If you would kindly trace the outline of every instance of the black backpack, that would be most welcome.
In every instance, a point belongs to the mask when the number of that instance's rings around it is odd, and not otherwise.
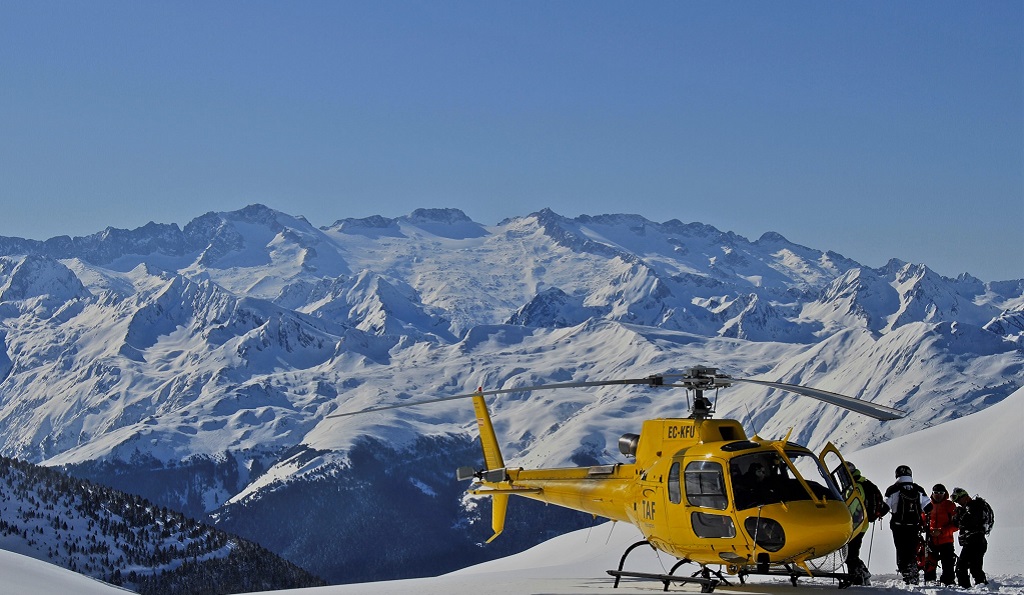
[[[869,480],[861,478],[860,483],[865,495],[865,508],[867,517],[869,522],[873,522],[883,517],[889,510],[888,506],[885,502],[883,495],[877,486]]]
[[[990,505],[983,498],[976,497],[965,506],[958,507],[954,520],[959,528],[960,532],[959,538],[962,546],[965,540],[972,539],[977,536],[989,534],[994,524],[994,513]]]
[[[978,507],[981,512],[982,527],[981,528],[986,535],[990,534],[992,528],[994,524],[994,512],[989,503],[980,497],[976,497],[975,499],[978,503]]]
[[[898,492],[898,497],[896,505],[892,512],[891,525],[907,527],[918,527],[921,523],[922,508],[920,502],[920,498],[924,491],[914,484],[904,484],[899,487]]]

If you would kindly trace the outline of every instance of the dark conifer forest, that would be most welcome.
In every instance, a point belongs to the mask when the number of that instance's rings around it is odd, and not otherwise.
[[[66,475],[56,470],[0,456],[0,547],[43,560],[98,579],[134,590],[144,595],[212,595],[325,585],[322,580],[254,543],[214,528],[137,496]]]

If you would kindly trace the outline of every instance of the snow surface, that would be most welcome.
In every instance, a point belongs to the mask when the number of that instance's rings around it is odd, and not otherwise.
[[[60,567],[26,556],[0,549],[0,573],[3,577],[0,589],[4,593],[23,595],[112,595],[130,593],[126,590]]]
[[[986,410],[853,453],[848,457],[884,490],[894,465],[907,464],[915,470],[915,480],[928,488],[941,481],[951,490],[956,485],[989,499],[996,513],[996,526],[991,537],[985,566],[991,583],[986,587],[974,587],[969,593],[1024,594],[1024,508],[1016,501],[1024,490],[1024,388]],[[396,594],[444,595],[477,591],[490,594],[555,593],[589,593],[628,594],[662,592],[660,581],[624,581],[617,590],[605,570],[615,568],[624,549],[641,538],[634,526],[607,523],[564,535],[519,554],[464,569],[439,577],[269,592],[289,595]],[[86,595],[109,595],[125,591],[45,563],[0,550],[0,572],[16,594],[39,595],[74,593]],[[932,586],[906,587],[896,577],[891,535],[885,521],[875,525],[865,540],[862,554],[875,576],[871,587],[852,587],[842,592],[848,595],[868,593],[925,593],[929,595],[951,595],[964,590]],[[771,594],[778,595],[836,593],[836,586],[826,579],[800,580],[796,589],[783,579],[751,577],[746,585],[718,586],[715,593]],[[661,573],[669,569],[675,560],[643,547],[631,554],[626,569]],[[696,585],[672,585],[671,592],[700,592]]]

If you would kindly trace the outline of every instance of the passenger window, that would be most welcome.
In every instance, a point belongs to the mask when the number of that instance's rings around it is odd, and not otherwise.
[[[865,514],[864,507],[859,497],[853,499],[849,505],[849,507],[853,520],[853,527],[855,528],[860,526],[864,520]]]
[[[684,477],[687,500],[690,505],[724,510],[727,506],[727,498],[725,492],[725,485],[722,467],[719,463],[708,461],[693,461],[686,466]]]
[[[668,485],[669,501],[674,504],[679,504],[681,500],[680,471],[680,465],[678,462],[674,462],[670,468]]]
[[[734,523],[731,517],[723,515],[709,514],[694,511],[691,515],[691,521],[694,532],[698,537],[705,538],[730,538],[736,535]]]

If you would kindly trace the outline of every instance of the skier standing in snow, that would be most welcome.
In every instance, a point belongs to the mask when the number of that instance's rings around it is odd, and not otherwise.
[[[877,486],[864,477],[852,462],[845,463],[855,481],[855,488],[865,508],[865,515],[871,524],[886,514],[888,509]],[[860,557],[860,552],[864,537],[867,531],[867,524],[864,529],[851,539],[847,546],[847,556],[846,561],[847,569],[852,585],[868,585],[871,575],[866,564]]]
[[[956,487],[950,495],[958,507],[953,519],[959,527],[959,542],[962,547],[959,559],[956,565],[956,578],[961,588],[972,588],[970,578],[973,577],[975,584],[987,584],[987,579],[983,569],[984,556],[987,551],[987,535],[991,529],[994,520],[992,510],[986,501],[979,497],[971,498],[964,488]]]
[[[892,513],[890,521],[896,554],[897,569],[907,584],[918,584],[917,547],[922,526],[922,513],[930,511],[932,506],[929,498],[924,489],[913,481],[911,468],[905,465],[900,465],[895,469],[896,482],[885,491],[886,502]]]
[[[928,537],[942,567],[942,572],[939,580],[944,585],[949,586],[954,584],[956,555],[954,548],[953,532],[958,531],[953,519],[956,512],[956,505],[951,501],[943,484],[936,484],[933,488],[931,495],[932,508],[928,516],[929,521],[928,530]],[[925,581],[936,581],[935,571],[925,572]]]

